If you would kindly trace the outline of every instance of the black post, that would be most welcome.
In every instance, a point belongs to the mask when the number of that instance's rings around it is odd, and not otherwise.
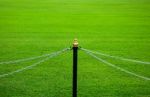
[[[77,63],[78,57],[78,44],[77,39],[75,39],[73,45],[73,92],[72,96],[75,97],[77,97],[77,65],[78,61]]]

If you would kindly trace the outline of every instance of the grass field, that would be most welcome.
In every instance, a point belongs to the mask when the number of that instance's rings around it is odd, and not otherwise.
[[[145,61],[150,61],[150,0],[0,0],[0,62],[35,56],[53,52],[72,46],[73,38],[78,38],[81,47],[97,51],[101,51],[108,54]],[[72,52],[70,51],[47,61],[37,66],[32,69],[9,76],[0,79],[0,97],[71,97],[72,93]],[[78,97],[150,97],[150,82],[133,76],[120,71],[106,65],[89,56],[83,52],[79,50],[78,79]],[[117,60],[111,58],[101,57],[121,67],[128,70],[144,76],[150,77],[150,65],[146,65],[123,61]],[[38,61],[38,60],[14,64],[0,64],[0,74],[7,73],[32,64]]]

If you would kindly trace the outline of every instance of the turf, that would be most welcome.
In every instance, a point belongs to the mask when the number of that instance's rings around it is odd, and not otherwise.
[[[148,0],[0,0],[0,62],[40,55],[52,52],[71,46],[74,38],[78,38],[81,47],[102,52],[109,54],[146,61],[150,61],[150,1]],[[72,51],[70,51],[43,63],[32,69],[3,78],[0,78],[0,96],[3,97],[72,97]],[[150,81],[143,80],[115,69],[106,65],[87,55],[83,52],[79,50],[78,79],[78,97],[150,97]],[[137,64],[130,62],[115,60],[110,58],[102,57],[103,58],[110,62],[128,70],[144,76],[150,77],[150,65]],[[32,64],[38,60],[29,62],[4,65],[0,65],[0,74],[8,73],[12,71]]]

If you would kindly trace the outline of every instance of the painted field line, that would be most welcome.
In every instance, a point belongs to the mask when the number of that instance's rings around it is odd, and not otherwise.
[[[150,62],[146,62],[133,59],[126,58],[115,56],[110,55],[98,52],[89,50],[87,49],[81,48],[81,50],[87,51],[92,53],[97,54],[108,57],[122,60],[127,61],[138,63],[145,64],[150,64]]]
[[[150,78],[148,77],[144,77],[146,76],[139,75],[135,73],[131,72],[127,70],[117,66],[109,62],[98,57],[90,52],[85,51],[87,54],[100,61],[106,64],[119,70],[126,73],[137,77],[145,80],[150,80]]]
[[[37,62],[33,64],[28,66],[14,71],[4,74],[0,75],[0,78],[4,77],[15,74],[16,73],[18,73],[28,69],[30,69],[38,65],[39,64],[44,62],[51,58],[52,58],[70,49],[64,49],[60,51],[58,51],[44,59]]]

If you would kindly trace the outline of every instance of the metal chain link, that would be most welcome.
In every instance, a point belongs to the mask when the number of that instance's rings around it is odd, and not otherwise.
[[[52,52],[54,53],[46,54],[39,56],[32,57],[21,59],[10,61],[4,62],[0,62],[0,64],[12,64],[22,62],[29,61],[41,58],[43,58],[55,53],[56,52]],[[65,49],[69,49],[71,48],[67,48]]]
[[[65,49],[55,52],[46,57],[46,58],[35,63],[26,67],[13,71],[5,74],[0,75],[0,78],[4,77],[15,74],[16,73],[18,73],[28,69],[30,69],[38,65],[39,64],[44,62],[51,58],[52,58],[66,51],[71,50],[69,48],[65,48]]]
[[[147,77],[140,75],[137,74],[129,71],[120,67],[113,64],[105,60],[103,60],[103,59],[98,57],[92,53],[86,50],[81,49],[84,51],[89,55],[98,60],[106,64],[119,70],[126,73],[137,77],[145,80],[150,80],[150,78],[148,77]]]
[[[87,49],[81,48],[81,50],[87,51],[92,53],[97,54],[108,57],[122,60],[127,61],[138,63],[145,64],[150,64],[150,62],[146,62],[132,59],[125,58],[121,57],[115,56],[110,55],[99,52],[93,51]]]

